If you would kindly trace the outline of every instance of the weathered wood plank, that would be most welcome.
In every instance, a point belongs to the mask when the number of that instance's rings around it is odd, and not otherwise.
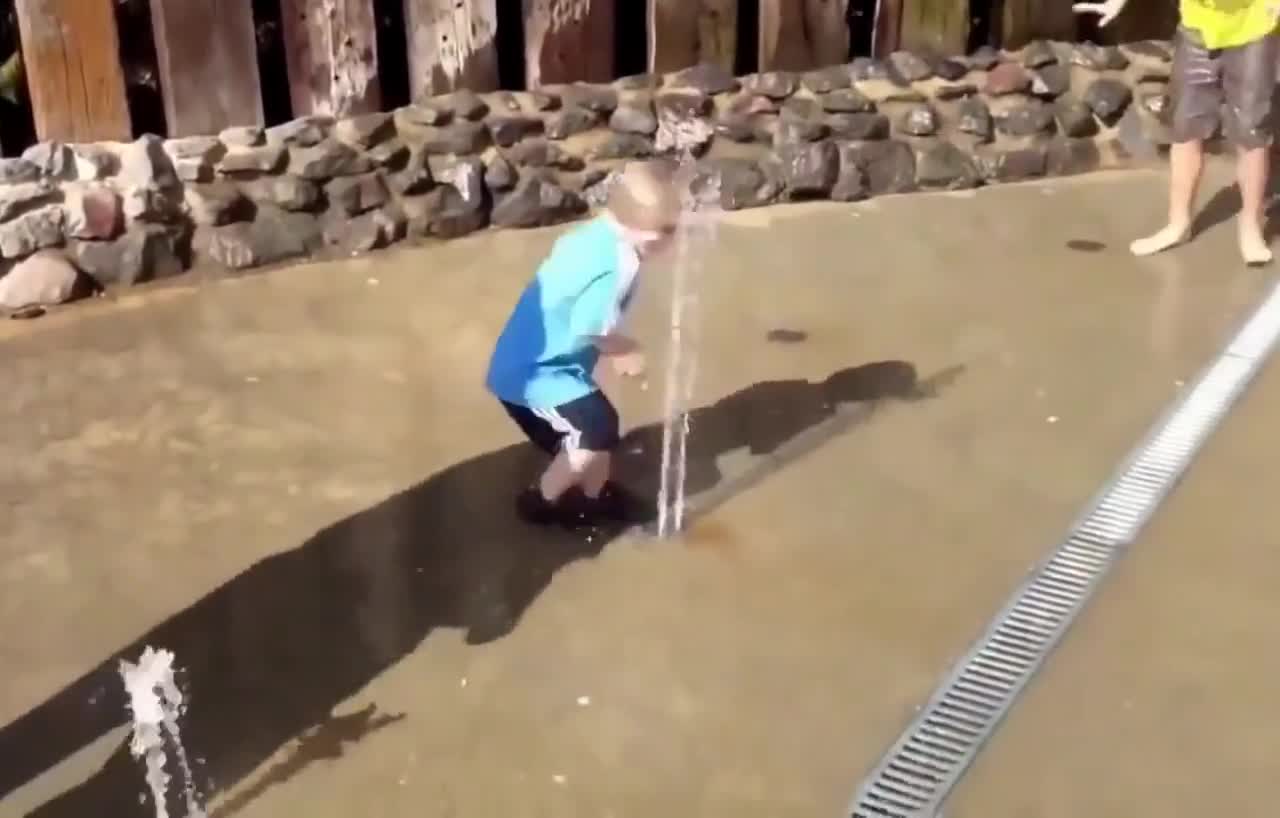
[[[230,125],[261,125],[264,118],[251,3],[231,0],[151,0],[152,25],[169,136],[186,136],[215,133]]]
[[[30,99],[38,138],[68,142],[130,139],[131,129],[123,73],[119,58],[119,43],[112,0],[18,0],[15,4]]]
[[[498,25],[497,0],[404,0],[407,37],[411,97],[444,93],[464,87],[477,92],[496,90],[499,86],[499,76],[496,38]]]
[[[1074,40],[1076,35],[1077,16],[1072,9],[1072,3],[1059,0],[1004,0],[1001,31],[1003,47],[1010,49],[1020,48],[1035,39]]]
[[[702,63],[716,63],[732,73],[735,66],[738,16],[738,0],[649,0],[648,71],[653,72],[671,72]]]
[[[899,48],[922,53],[932,53],[936,55],[956,55],[965,53],[969,32],[970,10],[970,0],[903,0],[901,14]]]
[[[523,0],[526,67],[526,84],[531,88],[543,85],[578,81],[605,82],[614,79],[615,50],[614,46],[615,0]]]
[[[315,114],[347,115],[377,111],[381,105],[375,21],[372,0],[281,0],[282,35],[284,39],[292,109],[295,116]]]
[[[872,46],[872,56],[882,58],[899,49],[900,45],[903,8],[904,0],[877,0],[875,8],[875,15],[873,23]]]
[[[760,0],[759,45],[759,70],[803,70],[846,62],[849,55],[848,0]]]

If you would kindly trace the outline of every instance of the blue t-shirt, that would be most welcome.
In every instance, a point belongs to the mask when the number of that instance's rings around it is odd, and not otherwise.
[[[494,348],[486,380],[487,389],[504,402],[535,408],[553,408],[585,396],[599,389],[592,375],[600,354],[588,337],[608,334],[632,293],[635,260],[611,221],[598,217],[573,228],[559,238],[518,301]]]

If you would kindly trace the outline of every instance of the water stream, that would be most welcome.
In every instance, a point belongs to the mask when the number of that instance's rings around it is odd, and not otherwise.
[[[178,770],[182,777],[186,818],[205,818],[205,813],[200,805],[190,764],[182,742],[178,720],[185,710],[184,696],[176,683],[174,673],[174,654],[166,650],[156,650],[148,645],[136,664],[122,660],[119,668],[129,699],[132,723],[131,754],[144,762],[146,779],[155,807],[156,818],[169,818],[168,787],[173,775],[166,769],[168,758],[165,745],[172,747]]]

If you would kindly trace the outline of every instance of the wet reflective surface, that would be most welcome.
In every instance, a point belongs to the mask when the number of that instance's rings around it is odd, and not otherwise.
[[[559,231],[480,236],[435,247],[128,296],[1,329],[7,374],[0,459],[0,652],[0,816],[147,815],[140,767],[128,756],[116,657],[136,657],[147,644],[175,651],[191,701],[183,734],[214,815],[762,816],[836,814],[911,711],[1186,379],[1191,378],[1267,286],[1265,274],[1237,268],[1231,224],[1218,225],[1179,253],[1136,261],[1123,252],[1164,196],[1159,175],[1137,172],[955,195],[915,196],[850,206],[808,205],[738,214],[727,221],[703,291],[705,319],[690,461],[695,524],[681,541],[526,529],[510,516],[510,500],[539,464],[480,386],[491,342],[527,274]],[[648,390],[607,380],[631,431],[621,473],[639,491],[654,485],[659,376]],[[1042,785],[995,773],[993,789],[1016,807],[1040,806]],[[635,319],[641,337],[661,339],[663,289],[660,274]],[[1118,640],[1090,668],[1060,669],[1085,679],[1103,659],[1132,659]]]

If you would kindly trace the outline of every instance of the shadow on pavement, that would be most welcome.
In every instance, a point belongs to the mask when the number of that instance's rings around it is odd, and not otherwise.
[[[175,651],[193,698],[183,720],[183,739],[195,759],[197,784],[204,797],[230,788],[295,739],[292,756],[276,763],[251,790],[217,813],[227,815],[269,786],[295,774],[311,760],[339,756],[344,745],[399,718],[369,711],[337,718],[332,710],[414,649],[434,628],[461,628],[473,644],[508,634],[562,566],[595,556],[623,530],[599,532],[591,538],[557,529],[531,529],[514,520],[509,501],[540,467],[541,455],[522,443],[454,464],[412,487],[323,530],[295,548],[264,559],[127,646],[43,704],[0,731],[0,798],[126,721],[127,709],[117,672],[119,658],[136,658],[146,644]],[[957,367],[922,383],[910,363],[887,361],[841,370],[822,382],[792,380],[758,383],[694,412],[689,457],[689,492],[705,491],[724,481],[716,466],[717,456],[745,446],[758,455],[773,455],[811,430],[826,429],[819,438],[832,437],[884,400],[928,399],[960,372]],[[29,813],[40,818],[154,816],[154,805],[140,802],[142,769],[123,742],[94,776]],[[619,473],[635,491],[653,492],[661,429],[647,426],[628,435]]]

